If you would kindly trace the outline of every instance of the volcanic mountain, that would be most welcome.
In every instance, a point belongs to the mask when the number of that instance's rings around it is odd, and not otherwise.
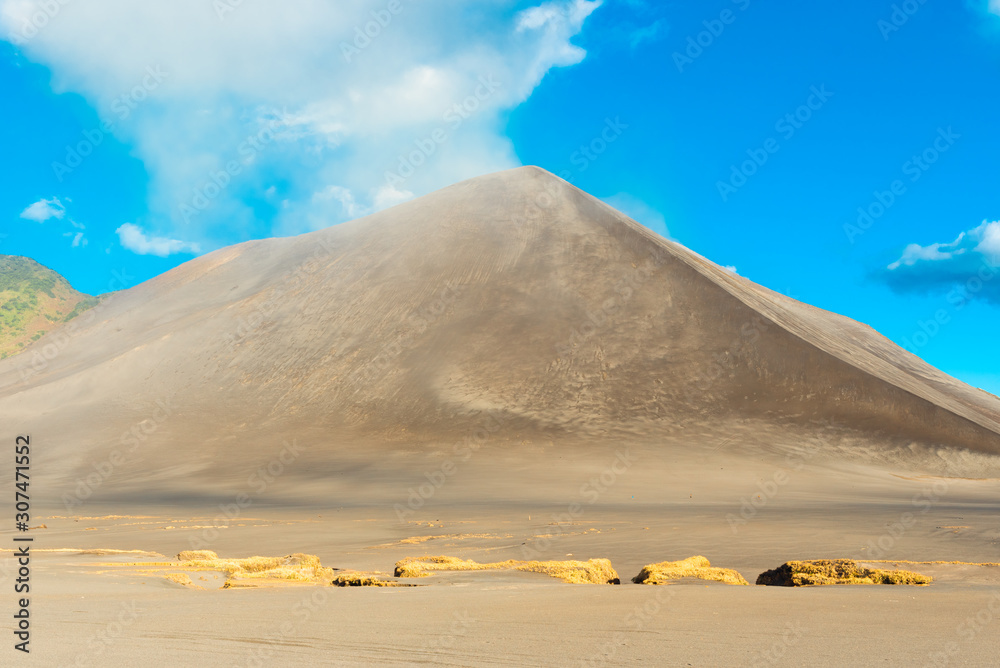
[[[479,451],[480,464],[506,480],[533,468],[605,460],[624,444],[662,455],[653,468],[692,456],[718,463],[721,451],[748,458],[777,457],[821,435],[820,461],[851,460],[909,470],[943,469],[969,477],[996,470],[1000,449],[1000,399],[946,376],[859,322],[795,301],[751,282],[662,237],[544,170],[526,167],[463,182],[389,210],[302,236],[254,241],[218,250],[114,296],[0,364],[0,415],[19,432],[31,432],[43,459],[39,466],[59,490],[107,466],[99,495],[187,494],[190,490],[237,490],[250,472],[293,445],[287,469],[304,485],[379,486],[423,475],[436,459]]]

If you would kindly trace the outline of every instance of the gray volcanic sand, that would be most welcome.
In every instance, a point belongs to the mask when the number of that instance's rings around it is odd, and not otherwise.
[[[120,508],[94,505],[74,519],[57,510],[43,519],[49,529],[35,531],[35,548],[56,547],[151,550],[170,557],[206,535],[205,526],[226,525],[208,547],[225,557],[314,553],[329,567],[391,572],[396,559],[441,554],[478,560],[611,558],[625,585],[572,585],[535,573],[445,573],[411,581],[420,587],[396,589],[351,589],[293,586],[267,589],[198,591],[167,583],[161,576],[97,566],[101,563],[163,561],[155,557],[36,553],[34,564],[34,652],[29,665],[155,665],[159,657],[170,657],[170,665],[614,665],[625,664],[715,666],[760,665],[860,666],[993,665],[1000,650],[1000,567],[917,564],[897,565],[936,577],[929,587],[877,586],[795,588],[743,587],[689,580],[665,587],[633,585],[629,580],[647,563],[704,554],[717,566],[737,569],[752,583],[759,573],[790,559],[827,558],[1000,561],[1000,515],[995,504],[997,482],[967,483],[926,505],[911,500],[934,484],[927,479],[892,500],[889,487],[881,500],[867,493],[852,503],[818,498],[807,505],[778,493],[735,533],[725,516],[740,510],[737,503],[596,503],[565,524],[566,505],[435,504],[401,524],[389,507],[293,508],[251,507],[227,524],[189,508],[145,508],[144,517],[107,517]],[[915,516],[902,533],[889,531],[908,512]],[[615,486],[637,490],[625,474]],[[943,652],[952,652],[946,665],[932,663]]]

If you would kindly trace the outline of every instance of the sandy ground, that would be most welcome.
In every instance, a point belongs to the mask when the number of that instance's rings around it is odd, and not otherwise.
[[[48,528],[34,531],[32,654],[24,665],[136,666],[151,665],[208,666],[303,665],[479,665],[882,666],[988,666],[1000,655],[1000,567],[916,564],[900,566],[936,577],[929,587],[835,587],[794,589],[730,586],[693,580],[661,588],[628,583],[645,563],[702,554],[716,565],[737,569],[752,582],[760,572],[790,559],[843,557],[923,560],[1000,561],[1000,511],[990,503],[937,503],[923,513],[911,502],[867,501],[857,504],[767,507],[734,533],[725,519],[728,509],[717,505],[597,506],[573,523],[552,524],[565,508],[528,505],[499,508],[439,505],[432,520],[397,521],[389,508],[256,508],[211,535],[210,548],[229,557],[302,552],[319,554],[325,566],[391,572],[395,561],[406,556],[445,554],[485,561],[526,558],[565,559],[610,558],[626,584],[619,586],[571,585],[533,573],[455,573],[414,580],[420,587],[347,589],[301,585],[243,590],[212,590],[221,583],[209,573],[194,582],[210,589],[194,591],[124,564],[164,561],[162,557],[43,552],[47,548],[150,550],[169,556],[206,537],[214,515],[181,508],[149,510],[131,517],[114,516],[113,509],[93,505],[77,517],[54,511],[42,519]],[[916,519],[894,537],[891,528],[906,513],[917,511]],[[4,589],[10,585],[9,558],[4,559]]]

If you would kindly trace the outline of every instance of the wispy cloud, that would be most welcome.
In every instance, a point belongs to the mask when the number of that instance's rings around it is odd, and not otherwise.
[[[116,230],[122,247],[140,255],[151,255],[163,257],[179,253],[196,253],[201,252],[198,244],[156,236],[149,237],[140,227],[130,223],[125,223]]]
[[[88,246],[88,241],[84,234],[85,226],[66,216],[67,208],[57,196],[50,199],[42,199],[30,205],[21,212],[20,218],[42,223],[52,219],[59,220],[63,219],[78,231],[63,232],[62,236],[70,239],[72,248],[80,248]]]
[[[669,30],[667,16],[670,9],[661,2],[653,2],[646,0],[614,0],[608,5],[615,5],[614,19],[603,21],[598,39],[605,44],[625,45],[634,51],[643,45],[655,42],[663,38]]]
[[[992,222],[988,221],[973,229],[962,233],[953,241],[926,245],[910,244],[905,248],[900,258],[890,264],[878,274],[879,278],[899,293],[941,293],[958,290],[957,297],[965,301],[972,299],[981,299],[1000,305],[1000,245],[1000,221]]]
[[[612,196],[602,198],[604,202],[651,230],[666,238],[670,238],[669,230],[664,215],[643,201],[627,193],[619,193]]]
[[[645,43],[654,41],[662,35],[665,30],[666,23],[662,20],[657,20],[650,24],[636,29],[632,31],[629,37],[629,45],[633,50]]]
[[[358,218],[367,214],[372,210],[367,207],[359,205],[351,191],[345,188],[338,186],[329,186],[323,190],[314,194],[313,200],[320,202],[339,202],[344,216],[350,219]]]
[[[81,247],[86,247],[89,243],[83,232],[67,232],[63,234],[63,236],[71,239],[71,247],[76,248]]]
[[[42,199],[30,205],[21,212],[20,218],[42,223],[52,218],[61,219],[65,216],[65,207],[56,196],[51,199]]]

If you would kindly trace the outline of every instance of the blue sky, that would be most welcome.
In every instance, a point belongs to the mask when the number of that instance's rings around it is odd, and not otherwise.
[[[348,220],[475,175],[523,164],[538,164],[619,207],[648,226],[772,289],[865,322],[948,373],[1000,395],[1000,356],[995,351],[1000,319],[1000,134],[997,130],[1000,64],[1000,0],[901,3],[846,0],[835,6],[754,0],[681,3],[637,0],[419,3],[407,0],[330,3],[300,0],[269,8],[228,0],[155,3],[0,0],[0,156],[0,252],[30,256],[65,275],[80,291],[96,294],[140,282],[207,251],[243,240],[300,233]]]

